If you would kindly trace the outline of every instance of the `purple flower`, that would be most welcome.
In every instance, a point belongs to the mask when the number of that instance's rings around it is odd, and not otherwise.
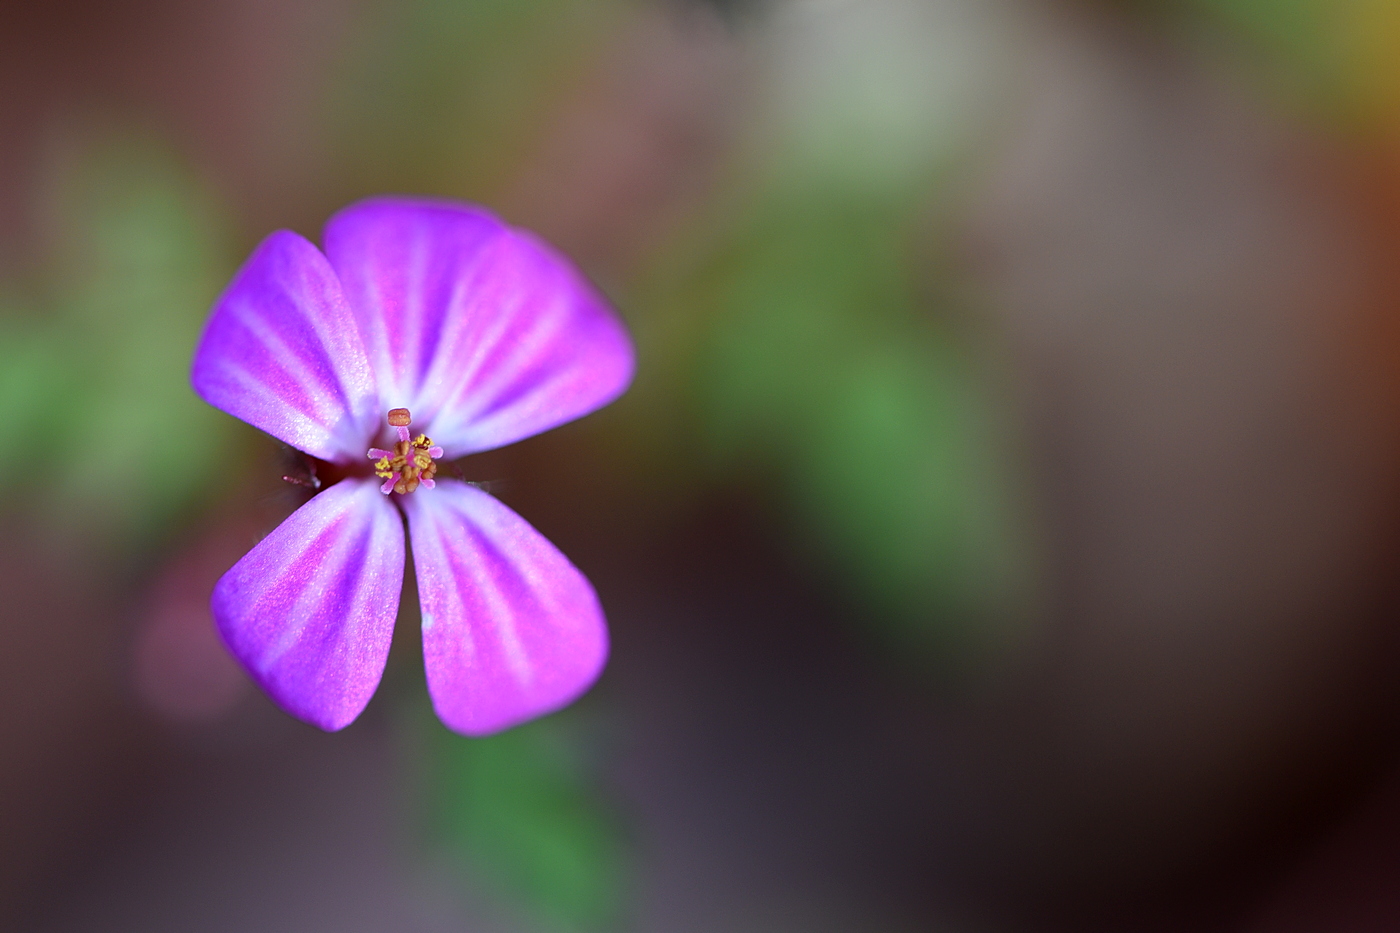
[[[633,354],[627,334],[602,297],[551,247],[474,206],[383,197],[346,207],[326,224],[324,254],[295,232],[277,231],[261,243],[214,306],[192,364],[192,385],[204,400],[323,462],[345,478],[318,493],[243,557],[216,585],[211,604],[216,624],[231,651],[266,692],[289,713],[330,731],[346,727],[364,709],[384,671],[405,571],[405,517],[418,581],[428,690],[440,719],[458,733],[488,735],[570,703],[595,680],[607,656],[607,631],[590,583],[557,549],[511,510],[472,484],[435,475],[438,462],[510,444],[588,413],[618,397],[632,378]]]

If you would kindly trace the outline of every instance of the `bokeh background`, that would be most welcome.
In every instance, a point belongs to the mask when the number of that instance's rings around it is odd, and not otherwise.
[[[476,933],[1033,933],[1037,931],[1388,931],[1400,928],[1400,4],[1383,0],[59,0],[0,3],[0,426],[0,925],[20,931],[472,931]],[[379,192],[473,199],[554,241],[614,299],[637,339],[640,371],[628,396],[586,420],[460,464],[557,543],[594,581],[610,619],[614,656],[598,687],[569,710],[487,740],[450,735],[427,708],[411,583],[383,687],[359,722],[332,736],[286,718],[249,684],[213,634],[206,601],[215,579],[298,503],[284,449],[192,396],[187,362],[209,305],[252,245],[277,227],[311,236],[340,205]]]

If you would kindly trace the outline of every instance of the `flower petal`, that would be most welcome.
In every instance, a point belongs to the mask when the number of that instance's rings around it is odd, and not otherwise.
[[[191,380],[196,391],[204,400],[301,450],[326,460],[360,459],[384,416],[355,320],[336,275],[327,260],[309,241],[291,231],[279,231],[266,238],[250,257],[213,308],[194,358]]]
[[[553,545],[506,506],[475,487],[455,480],[439,480],[435,489],[403,497],[408,519],[422,612],[425,665],[429,691],[440,719],[453,730],[470,735],[490,734],[563,707],[587,689],[599,674],[607,656],[607,633],[601,609],[590,583]]]
[[[231,651],[268,694],[288,713],[333,732],[356,719],[374,693],[385,667],[404,574],[404,537],[401,514],[379,492],[373,479],[344,480],[313,497],[238,562],[215,586],[211,606],[218,628]]]
[[[444,202],[378,198],[348,207],[332,218],[325,231],[326,253],[340,277],[358,320],[386,402],[411,409],[416,424],[446,449],[449,459],[504,445],[580,417],[611,401],[627,387],[633,371],[633,351],[627,334],[603,298],[564,257],[528,233],[508,227],[484,209]]]

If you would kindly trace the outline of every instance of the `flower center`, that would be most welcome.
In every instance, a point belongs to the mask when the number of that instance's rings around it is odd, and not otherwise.
[[[374,461],[374,473],[386,481],[380,487],[382,493],[396,492],[402,495],[414,492],[421,485],[430,489],[435,485],[434,477],[437,471],[435,460],[443,456],[443,448],[436,446],[424,433],[411,438],[408,426],[411,422],[410,412],[403,407],[388,411],[387,419],[390,426],[396,429],[399,439],[392,450],[369,448],[368,457]]]

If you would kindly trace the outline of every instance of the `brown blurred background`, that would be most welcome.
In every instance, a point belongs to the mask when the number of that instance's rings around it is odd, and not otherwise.
[[[243,0],[0,3],[0,412],[9,434],[0,498],[0,923],[22,931],[638,931],[644,933],[983,931],[1386,931],[1400,928],[1400,209],[1400,6],[1384,0]],[[486,741],[449,735],[427,710],[410,582],[384,687],[358,723],[330,736],[281,715],[224,655],[206,610],[212,582],[296,504],[277,444],[196,400],[186,384],[189,355],[211,301],[255,242],[282,226],[312,236],[340,205],[379,192],[476,200],[559,244],[613,297],[638,341],[639,375],[630,393],[601,414],[460,465],[549,536],[591,577],[609,614],[615,654],[599,686],[572,709]]]

